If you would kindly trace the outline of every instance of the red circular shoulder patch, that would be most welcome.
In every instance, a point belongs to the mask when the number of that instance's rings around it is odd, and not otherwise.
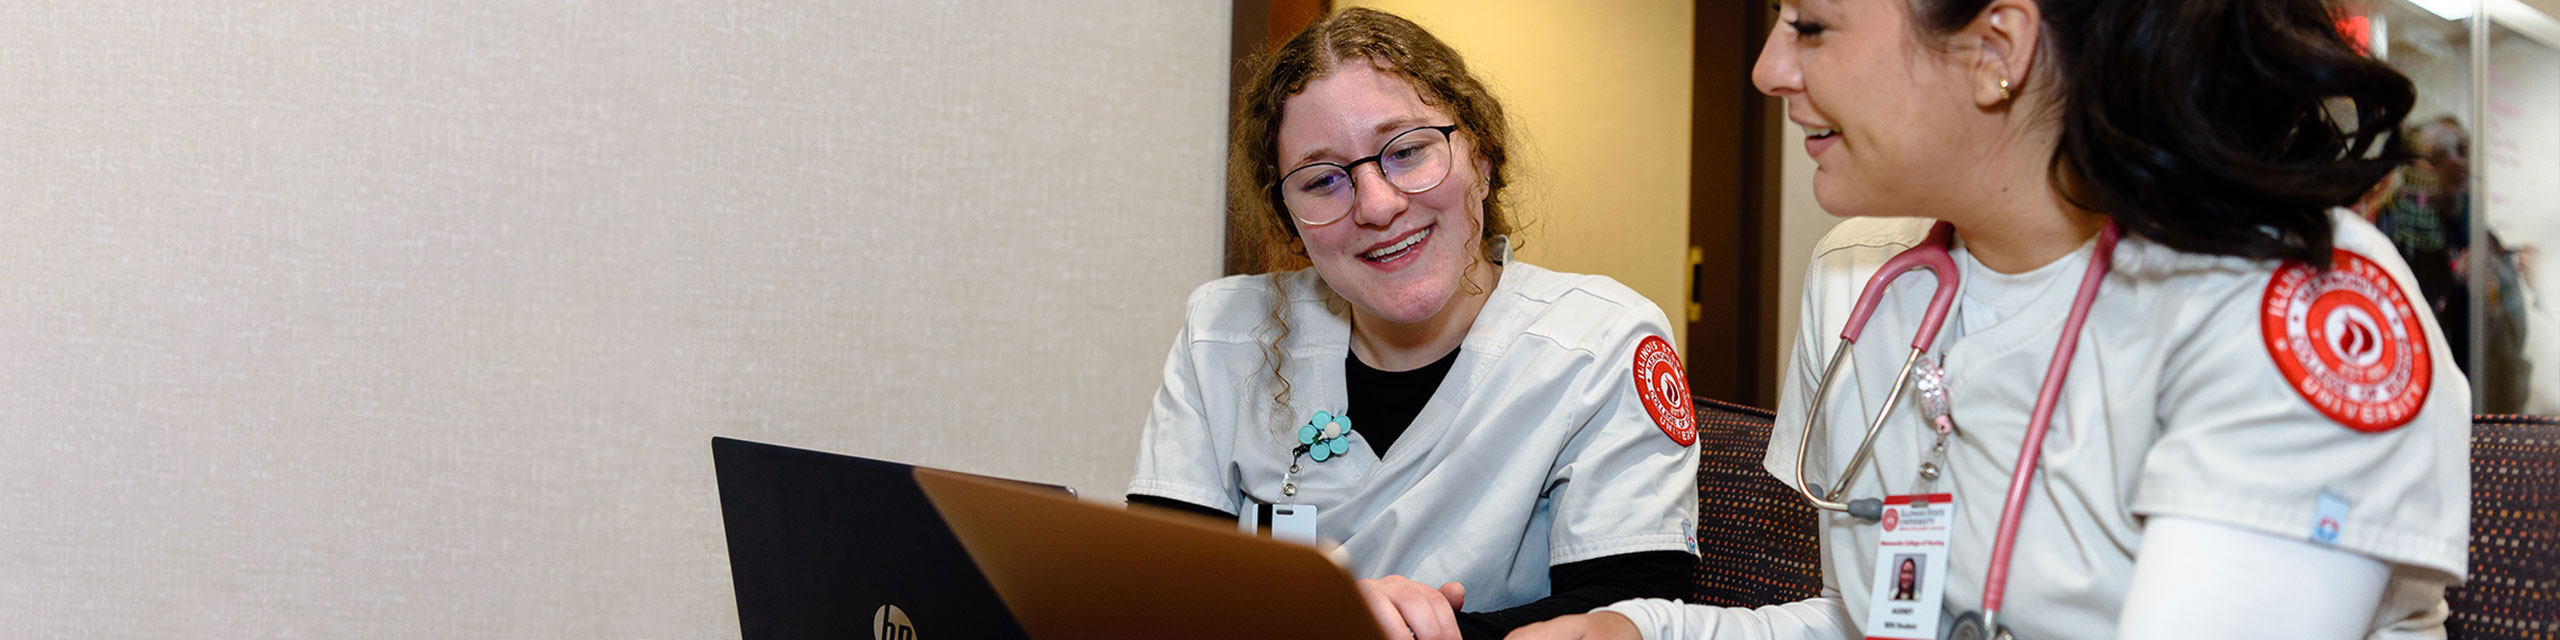
[[[1671,346],[1660,336],[1648,335],[1641,340],[1634,355],[1633,376],[1641,402],[1659,428],[1674,441],[1685,447],[1694,444],[1697,436],[1693,404],[1680,361]]]
[[[2333,267],[2324,273],[2300,262],[2288,262],[2275,273],[2265,291],[2261,307],[2262,332],[2268,352],[2292,387],[2308,402],[2330,418],[2361,432],[2384,432],[2410,422],[2423,405],[2431,387],[2432,361],[2421,315],[2387,271],[2361,255],[2340,248],[2333,253]]]

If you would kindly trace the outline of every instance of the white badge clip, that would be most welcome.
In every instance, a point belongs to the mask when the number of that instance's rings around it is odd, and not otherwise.
[[[1316,544],[1318,538],[1316,517],[1318,509],[1313,505],[1257,503],[1243,510],[1239,517],[1239,531],[1258,536],[1311,545]]]
[[[1869,612],[1864,630],[1866,637],[1879,640],[1923,640],[1937,637],[1943,605],[1948,544],[1956,510],[1952,493],[1888,496],[1878,526],[1881,530]]]

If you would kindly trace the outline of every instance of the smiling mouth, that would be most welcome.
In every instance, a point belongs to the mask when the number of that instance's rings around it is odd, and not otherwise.
[[[1411,234],[1401,241],[1391,245],[1360,254],[1361,258],[1368,261],[1381,263],[1391,261],[1404,256],[1421,243],[1432,233],[1433,228],[1427,227],[1419,231]]]
[[[1839,129],[1835,127],[1817,127],[1805,126],[1804,131],[1808,139],[1817,140],[1835,137],[1839,134]]]

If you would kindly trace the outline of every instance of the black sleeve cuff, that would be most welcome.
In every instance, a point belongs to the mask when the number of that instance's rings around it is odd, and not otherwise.
[[[1147,507],[1163,509],[1209,517],[1213,517],[1231,521],[1236,519],[1237,515],[1223,510],[1178,500],[1149,495],[1127,494],[1126,499],[1130,507]]]
[[[1457,613],[1457,622],[1466,640],[1497,640],[1520,627],[1566,615],[1577,614],[1623,600],[1643,598],[1679,599],[1685,596],[1698,558],[1680,551],[1652,551],[1605,557],[1550,567],[1552,593],[1546,598],[1498,611]]]

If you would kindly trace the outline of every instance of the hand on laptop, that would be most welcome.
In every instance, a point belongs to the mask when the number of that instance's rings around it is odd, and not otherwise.
[[[1397,575],[1391,575],[1383,578],[1358,580],[1359,590],[1388,637],[1395,640],[1457,640],[1461,637],[1453,614],[1464,603],[1464,587],[1456,582],[1444,583],[1435,589],[1425,584]]]
[[[1564,616],[1523,627],[1506,636],[1506,640],[1575,640],[1640,639],[1643,633],[1626,617],[1617,613],[1604,611],[1595,613]]]

